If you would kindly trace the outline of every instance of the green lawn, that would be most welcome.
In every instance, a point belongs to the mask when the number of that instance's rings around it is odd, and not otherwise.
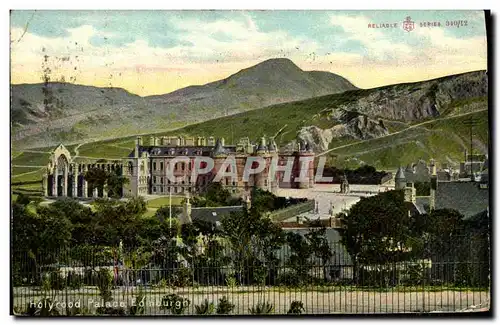
[[[147,204],[148,208],[159,208],[162,206],[168,206],[170,202],[169,197],[167,196],[165,197],[161,197],[147,201]],[[172,196],[172,206],[180,206],[182,201],[185,197]]]
[[[102,158],[115,159],[127,157],[131,150],[124,148],[108,145],[92,143],[83,145],[79,148],[79,152],[80,156],[93,157],[98,158]]]
[[[11,183],[21,182],[40,181],[41,183],[43,175],[44,171],[45,170],[41,169],[37,171],[32,173],[19,175],[20,176],[12,175],[11,179]]]
[[[11,167],[11,175],[15,176],[16,175],[22,174],[35,172],[39,170],[41,168],[37,167]]]
[[[43,167],[47,165],[50,155],[50,153],[32,152],[23,152],[23,153],[17,156],[13,159],[12,158],[11,163],[12,165],[29,166],[39,166]]]

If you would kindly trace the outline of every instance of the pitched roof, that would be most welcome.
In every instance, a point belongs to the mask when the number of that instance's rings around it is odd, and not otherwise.
[[[228,153],[227,151],[222,144],[222,142],[220,138],[219,137],[216,141],[215,147],[213,151],[213,154],[216,155],[224,155]]]
[[[405,172],[403,168],[404,167],[400,167],[397,171],[396,176],[395,174],[395,179],[406,179],[405,174]]]
[[[464,220],[478,214],[487,209],[489,205],[489,188],[481,188],[481,184],[474,182],[439,182],[436,190],[435,205],[435,209],[454,209],[464,215]]]
[[[139,146],[139,156],[144,152],[149,153],[151,157],[160,156],[208,156],[217,149],[217,147],[211,146]],[[220,145],[226,153],[236,153],[236,146],[231,145],[229,146],[224,146]],[[134,157],[135,149],[127,156],[130,157]]]
[[[239,212],[243,211],[244,206],[225,206],[223,207],[204,207],[192,208],[191,213],[191,219],[194,220],[196,219],[214,223],[220,221],[223,216],[230,215],[231,212]]]
[[[415,208],[416,206],[416,208],[420,214],[424,214],[428,212],[426,211],[429,210],[429,203],[430,197],[416,197]]]

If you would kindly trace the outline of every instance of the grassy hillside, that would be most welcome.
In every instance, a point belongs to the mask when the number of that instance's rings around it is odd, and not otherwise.
[[[59,143],[71,143],[81,140],[101,139],[141,133],[151,130],[171,130],[188,124],[259,108],[270,105],[356,89],[349,81],[338,75],[328,72],[312,71],[303,71],[290,60],[281,58],[267,60],[256,65],[242,70],[223,79],[199,86],[191,86],[163,95],[140,97],[120,88],[103,88],[79,85],[62,82],[49,82],[42,84],[23,84],[11,86],[11,119],[13,142],[20,148],[30,148]]]
[[[461,161],[465,149],[470,150],[470,129],[465,123],[470,119],[474,120],[473,137],[474,151],[486,153],[489,141],[488,126],[488,104],[486,96],[475,96],[486,92],[484,72],[474,72],[417,83],[395,85],[365,90],[360,89],[298,101],[270,106],[187,126],[177,130],[142,135],[144,143],[149,145],[149,136],[175,135],[224,137],[227,143],[236,143],[241,137],[249,137],[254,141],[263,136],[276,136],[276,141],[281,147],[296,139],[299,129],[314,125],[322,132],[336,126],[342,126],[343,121],[339,120],[340,115],[362,114],[377,123],[382,122],[389,134],[373,139],[357,137],[352,133],[329,139],[326,151],[316,153],[326,155],[338,165],[354,167],[364,163],[384,169],[391,169],[414,162],[419,159],[436,158],[438,162],[457,163]],[[73,145],[68,148],[75,155],[77,147],[80,156],[99,158],[119,158],[127,156],[134,147],[134,135],[108,140],[83,143],[79,146]],[[17,151],[12,153],[12,165],[17,166],[44,166],[49,153],[22,152]],[[395,119],[406,115],[410,116],[409,120]],[[408,111],[404,114],[397,111],[395,107]],[[423,106],[432,108],[427,114]],[[381,104],[373,104],[373,97]],[[22,173],[22,169],[16,169],[14,173]],[[43,148],[39,151],[50,151],[50,148]],[[358,127],[363,128],[363,123],[361,119]]]

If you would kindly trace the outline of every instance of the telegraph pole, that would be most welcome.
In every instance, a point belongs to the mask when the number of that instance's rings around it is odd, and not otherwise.
[[[173,228],[172,227],[172,207],[171,198],[172,200],[171,192],[171,188],[169,185],[169,229]]]
[[[464,125],[469,127],[470,131],[470,152],[469,156],[470,164],[470,173],[471,181],[475,181],[473,170],[473,126],[475,126],[477,122],[477,120],[472,118],[472,115],[469,119],[464,121],[463,123]]]

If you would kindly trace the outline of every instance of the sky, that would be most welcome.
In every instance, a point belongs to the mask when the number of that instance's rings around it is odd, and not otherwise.
[[[480,11],[279,11],[77,11],[35,11],[13,10],[11,14],[11,84],[40,83],[48,76],[49,80],[104,87],[120,87],[142,96],[167,93],[186,86],[203,84],[224,78],[245,68],[271,58],[289,58],[302,69],[327,71],[342,75],[359,88],[371,88],[391,84],[424,80],[459,73],[487,68],[487,46],[484,13]],[[409,32],[402,29],[403,21],[409,16],[414,23],[414,29]],[[398,24],[393,28],[368,28],[369,24],[385,24]],[[441,27],[423,27],[421,22],[441,22]],[[445,26],[449,21],[462,21],[461,25]]]

